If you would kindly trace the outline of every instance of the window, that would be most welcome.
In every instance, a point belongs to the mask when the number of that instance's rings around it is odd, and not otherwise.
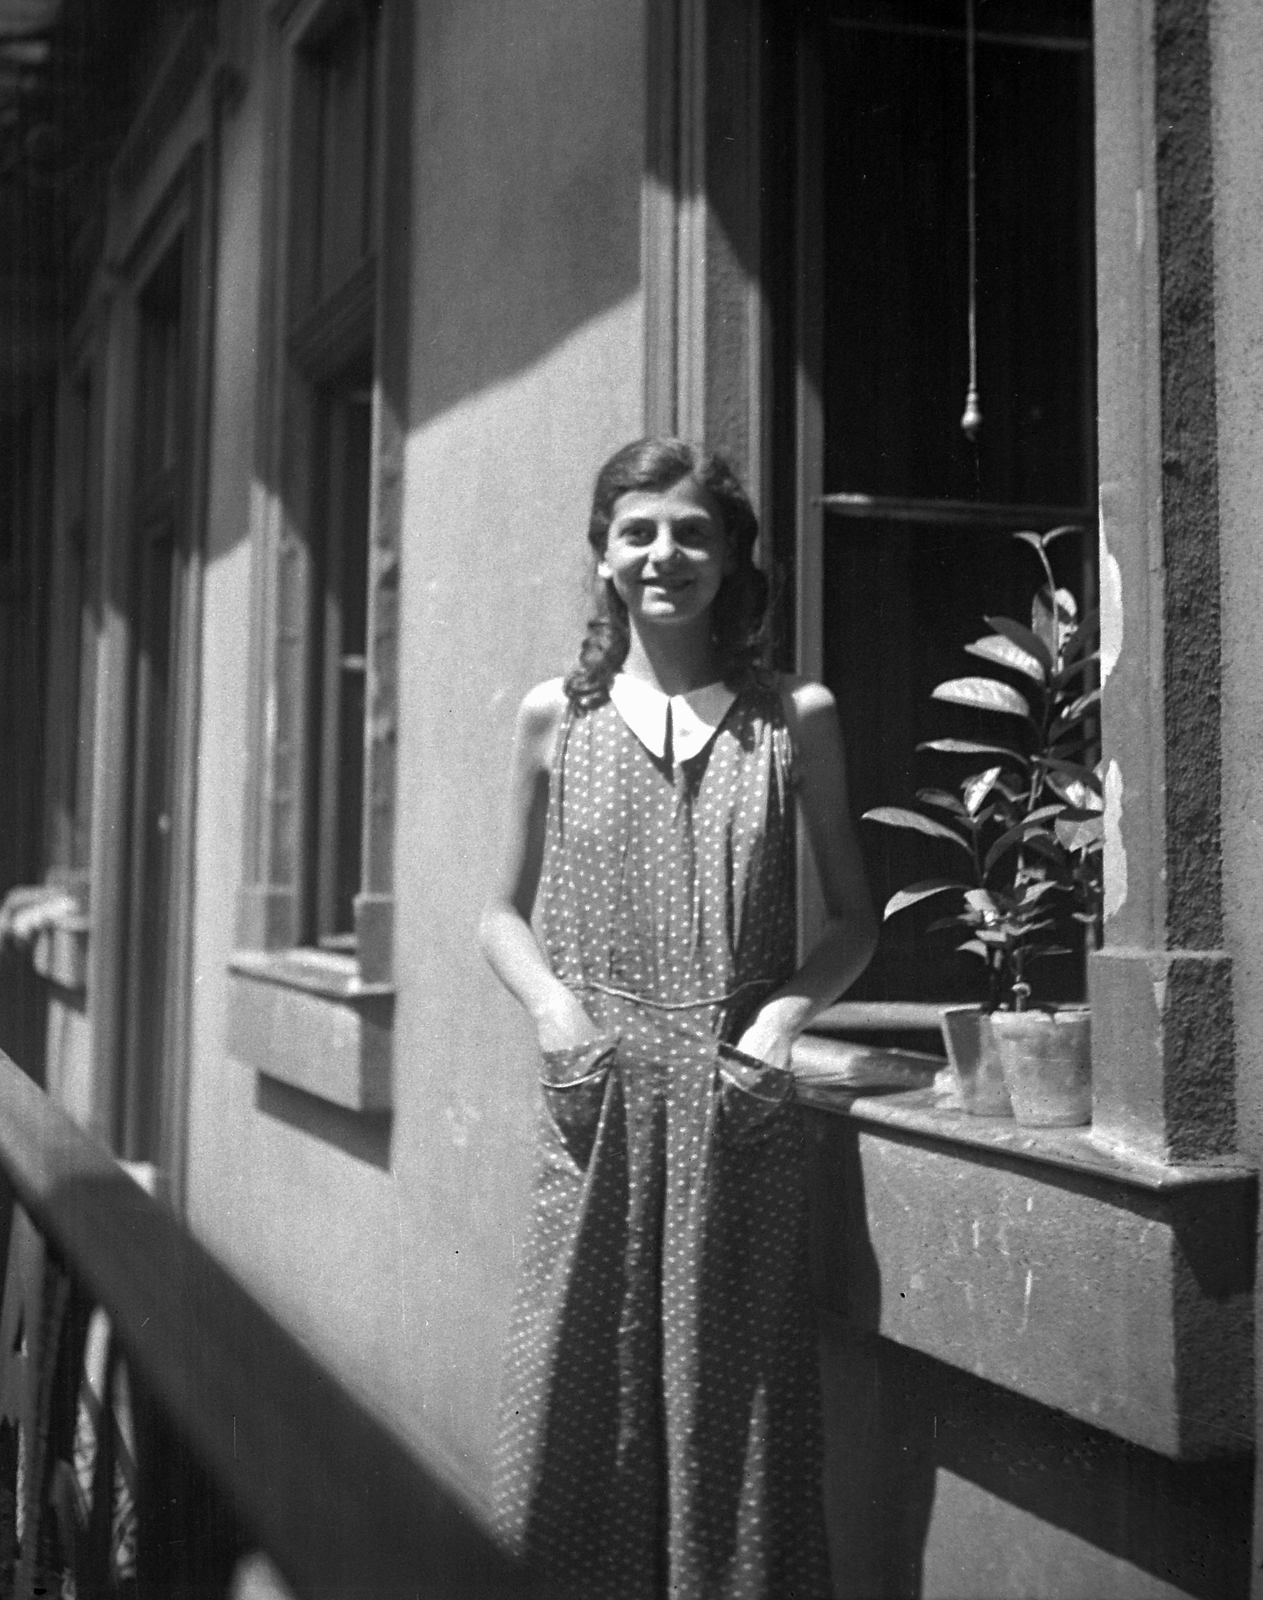
[[[352,963],[359,976],[381,977],[389,968],[388,937],[370,912],[373,932],[365,941],[363,903],[370,890],[375,911],[387,897],[380,882],[365,882],[364,863],[382,859],[380,831],[390,829],[389,807],[368,804],[374,757],[365,729],[370,681],[393,682],[388,643],[375,657],[371,637],[374,502],[378,477],[380,364],[376,332],[381,264],[377,227],[381,175],[379,6],[371,0],[294,8],[281,37],[286,137],[276,176],[286,227],[277,252],[275,280],[276,377],[271,446],[276,518],[268,561],[274,600],[268,668],[271,709],[260,715],[261,801],[243,901],[243,945],[264,950],[317,950]]]
[[[382,193],[407,205],[407,134],[388,140],[383,130],[405,113],[407,48],[386,48],[409,32],[408,6],[385,0],[301,0],[275,12],[278,126],[268,212],[285,222],[272,236],[261,333],[266,349],[260,455],[266,509],[256,529],[260,607],[245,861],[230,1017],[230,1050],[258,1071],[354,1110],[388,1109],[392,975],[395,640],[400,504],[397,492],[407,357],[406,234],[381,235]],[[383,342],[379,328],[389,302],[391,339]]]
[[[972,444],[960,427],[970,372],[965,0],[835,0],[810,30],[813,82],[802,95],[800,147],[815,150],[801,170],[802,281],[815,286],[800,314],[800,348],[815,374],[817,440],[799,494],[824,508],[820,527],[818,661],[805,660],[837,693],[847,739],[854,808],[912,803],[917,788],[953,779],[914,751],[923,739],[994,735],[986,717],[929,700],[935,683],[969,670],[961,648],[983,631],[985,615],[1028,610],[1038,569],[1010,532],[1074,522],[1084,532],[1055,546],[1058,579],[1091,605],[1095,587],[1095,357],[1090,6],[1074,0],[976,0],[977,342],[982,428]],[[878,954],[853,999],[975,999],[978,973],[946,938],[924,938],[934,906],[887,923]],[[877,905],[900,887],[943,870],[933,845],[910,833],[860,825]],[[1040,988],[1055,999],[1082,993],[1082,958],[1066,957],[1044,969]]]
[[[370,490],[371,388],[367,370],[353,367],[321,389],[318,402],[319,514],[312,531],[317,609],[313,633],[317,680],[312,684],[313,736],[311,883],[309,939],[329,949],[355,950],[354,899],[359,890],[362,846],[369,494]]]
[[[290,356],[294,391],[310,443],[312,494],[304,529],[309,585],[304,644],[308,659],[302,856],[300,864],[298,942],[352,954],[356,948],[354,900],[359,891],[363,833],[367,581],[371,479],[372,392],[374,368],[375,8],[363,4],[336,15],[330,27],[306,38],[296,61],[294,150],[311,152],[311,160],[296,171],[291,236]]]

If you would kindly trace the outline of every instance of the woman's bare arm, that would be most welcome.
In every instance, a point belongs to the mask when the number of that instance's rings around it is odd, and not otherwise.
[[[566,702],[561,680],[552,680],[531,690],[521,704],[511,765],[502,864],[498,881],[480,919],[479,936],[482,949],[493,970],[535,1022],[541,1049],[558,1049],[586,1044],[596,1037],[598,1031],[580,1002],[553,974],[535,936],[530,921],[542,867],[550,769],[554,745],[565,714]]]
[[[738,1043],[745,1052],[787,1067],[793,1040],[819,1011],[831,1003],[863,972],[875,948],[878,930],[851,815],[847,789],[845,751],[833,695],[822,685],[804,680],[787,679],[783,696],[797,760],[799,813],[810,840],[828,918],[820,936],[799,970],[761,1006]]]

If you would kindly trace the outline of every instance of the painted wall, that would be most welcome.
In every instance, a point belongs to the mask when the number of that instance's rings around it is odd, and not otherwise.
[[[211,530],[205,598],[189,1212],[193,1227],[250,1287],[400,1430],[445,1442],[455,1476],[478,1495],[487,1481],[501,1345],[513,1285],[516,1227],[524,1219],[534,1081],[529,1033],[482,963],[473,932],[493,866],[514,709],[531,682],[566,670],[584,617],[586,504],[596,466],[640,426],[642,392],[639,224],[644,56],[639,9],[591,0],[451,0],[417,9],[413,208],[407,219],[412,287],[402,575],[396,872],[395,1110],[392,1119],[351,1114],[254,1075],[225,1055],[225,983],[240,876],[250,617],[249,529],[259,492],[241,470],[251,460],[263,110],[257,73],[225,132]]]
[[[920,1354],[834,1324],[824,1338],[827,1508],[838,1595],[850,1600],[1050,1600],[1175,1600],[1182,1596],[1226,1600],[1249,1592],[1249,1463],[1181,1464]]]

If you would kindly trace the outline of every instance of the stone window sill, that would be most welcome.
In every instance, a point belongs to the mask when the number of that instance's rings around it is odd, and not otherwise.
[[[952,1106],[934,1080],[945,1064],[938,1058],[808,1036],[798,1042],[794,1057],[798,1099],[802,1104],[876,1126],[898,1129],[941,1141],[1158,1191],[1244,1180],[1255,1170],[1239,1158],[1225,1158],[1215,1164],[1167,1165],[1098,1138],[1090,1127],[1062,1128],[1021,1127],[1010,1118],[969,1115]]]
[[[954,1111],[934,1082],[943,1058],[807,1035],[794,1050],[799,1099],[807,1109],[812,1158],[813,1269],[819,1305],[852,1325],[914,1348],[1173,1458],[1194,1459],[1242,1453],[1252,1440],[1252,1296],[1256,1174],[1243,1162],[1168,1167],[1098,1140],[1090,1128],[1038,1129]]]
[[[353,959],[317,950],[298,949],[281,951],[239,951],[229,960],[228,1033],[229,1054],[252,1070],[350,1110],[381,1113],[392,1109],[391,1038],[395,989],[392,984],[363,982]]]

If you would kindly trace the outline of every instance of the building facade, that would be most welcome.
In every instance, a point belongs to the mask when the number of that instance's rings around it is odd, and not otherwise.
[[[1106,853],[1104,945],[1051,971],[1050,994],[1093,1003],[1093,1128],[1027,1138],[977,1129],[898,1096],[813,1098],[814,1223],[829,1456],[826,1497],[841,1595],[1230,1596],[1263,1584],[1254,1509],[1254,1169],[1263,1143],[1260,802],[1257,525],[1263,497],[1263,16],[1244,0],[840,0],[802,5],[761,0],[212,0],[1,7],[15,165],[7,178],[26,231],[10,271],[5,527],[0,533],[3,694],[27,835],[1,888],[39,873],[73,900],[38,944],[46,1089],[122,1158],[146,1164],[194,1233],[291,1330],[479,1507],[487,1498],[499,1360],[526,1218],[536,1094],[530,1031],[481,963],[473,930],[492,876],[513,713],[529,685],[567,669],[587,614],[586,506],[595,469],[643,431],[673,431],[725,450],[751,487],[780,589],[779,656],[835,688],[849,744],[856,809],[912,794],[925,697],[987,615],[1031,589],[1013,528],[1071,523],[1058,576],[1101,610]],[[895,923],[834,1036],[970,996],[967,966]],[[972,307],[982,424],[976,446],[961,432]],[[917,863],[866,837],[879,898]]]

